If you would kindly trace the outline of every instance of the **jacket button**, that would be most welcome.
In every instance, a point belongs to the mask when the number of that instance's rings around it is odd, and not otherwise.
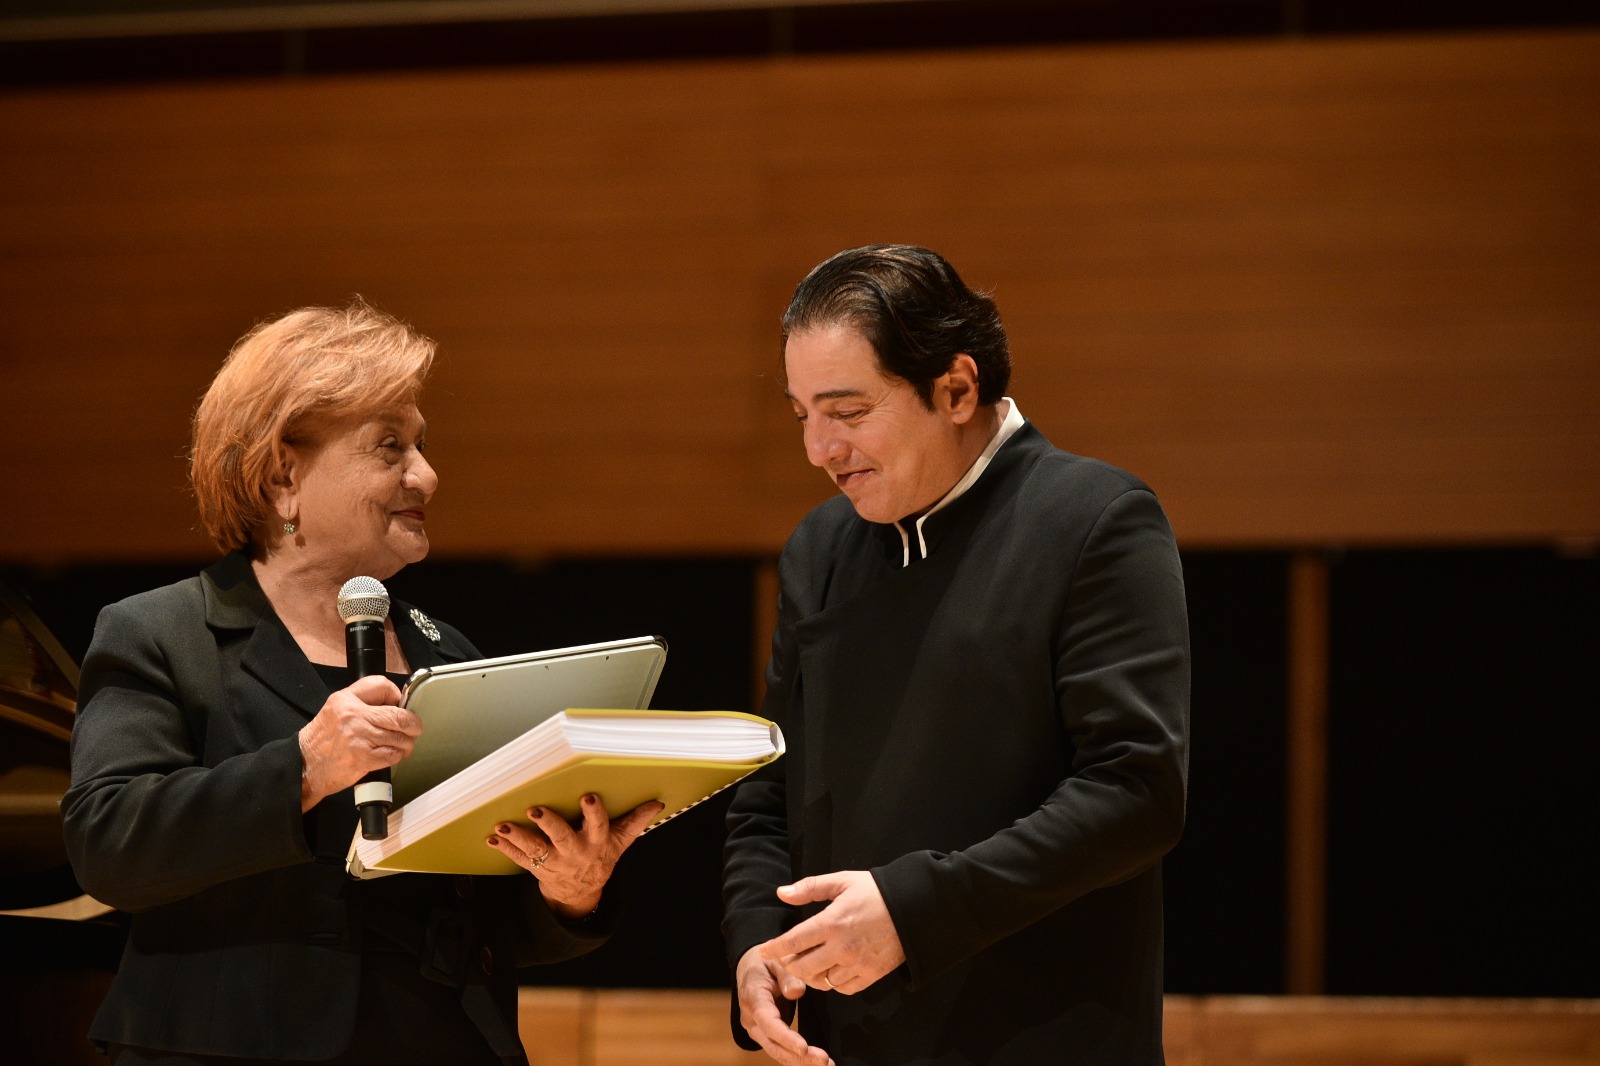
[[[465,875],[457,875],[454,879],[454,892],[457,898],[464,900],[471,899],[473,892],[473,886],[472,877]]]

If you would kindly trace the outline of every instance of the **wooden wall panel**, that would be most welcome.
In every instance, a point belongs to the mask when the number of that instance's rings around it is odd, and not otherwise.
[[[1120,462],[1152,481],[1188,543],[1536,538],[1592,528],[1600,501],[1597,211],[1584,203],[1600,166],[1594,40],[1517,38],[1178,45],[964,57],[939,69],[913,59],[839,59],[789,71],[794,110],[823,95],[855,101],[832,109],[828,149],[815,153],[797,125],[780,187],[798,263],[858,232],[906,234],[946,250],[974,281],[995,287],[1015,341],[1019,403],[1060,445]]]
[[[335,302],[358,290],[440,338],[444,355],[427,402],[444,483],[434,538],[454,550],[537,553],[552,546],[626,548],[668,525],[683,548],[701,519],[713,530],[737,517],[737,494],[726,490],[750,425],[742,375],[754,184],[749,97],[727,71],[610,70],[379,78],[52,94],[0,101],[17,153],[18,252],[5,259],[5,301],[42,325],[0,352],[34,420],[15,428],[31,468],[45,472],[24,551],[99,554],[174,552],[191,520],[180,462],[187,411],[232,339],[258,317],[306,302]],[[715,422],[696,417],[706,395],[732,395]],[[124,518],[114,536],[102,520],[108,504]],[[92,410],[77,396],[92,388]]]
[[[431,522],[436,551],[452,554],[774,551],[802,512],[830,491],[804,460],[776,383],[775,322],[795,281],[825,254],[874,239],[930,243],[998,297],[1014,340],[1020,406],[1062,446],[1122,463],[1154,484],[1188,545],[1476,542],[1600,537],[1600,77],[1600,33],[1565,33],[1107,46],[583,67],[21,92],[0,95],[0,431],[13,482],[0,531],[0,558],[31,561],[204,555],[183,485],[187,414],[231,341],[261,316],[359,291],[441,339],[444,352],[426,403],[444,485]]]

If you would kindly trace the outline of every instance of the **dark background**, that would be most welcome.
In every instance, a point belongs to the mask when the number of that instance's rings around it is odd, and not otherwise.
[[[1531,548],[1343,552],[1330,558],[1331,636],[1327,991],[1339,995],[1600,996],[1600,928],[1591,863],[1600,839],[1600,721],[1591,676],[1600,656],[1600,560]],[[1285,992],[1286,552],[1189,551],[1184,554],[1195,662],[1189,829],[1166,863],[1168,991],[1192,994],[1268,994]],[[670,652],[653,705],[679,709],[751,709],[758,560],[748,558],[561,560],[536,567],[493,561],[436,560],[408,569],[389,582],[393,594],[459,626],[489,655],[653,633],[667,637]],[[719,987],[726,981],[718,925],[723,796],[641,840],[626,864],[630,916],[611,943],[579,961],[524,971],[527,983],[605,987]],[[0,568],[0,576],[21,590],[75,658],[81,659],[101,604],[187,575],[207,560],[189,564]]]
[[[98,17],[130,10],[123,0],[8,0],[0,6],[0,86],[67,84],[588,62],[1022,45],[1062,42],[1370,33],[1596,24],[1600,14],[1592,0],[1000,0],[905,0],[901,2],[785,5],[753,2],[745,9],[693,10],[489,21],[333,26],[196,33],[166,32],[108,38],[86,27],[80,36],[6,40],[5,21],[74,14],[89,28]],[[145,10],[289,8],[312,0],[169,0],[138,5]]]

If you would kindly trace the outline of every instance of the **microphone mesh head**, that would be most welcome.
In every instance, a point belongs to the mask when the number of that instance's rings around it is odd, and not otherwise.
[[[382,621],[387,617],[390,607],[390,598],[384,585],[376,579],[364,575],[349,579],[340,589],[337,601],[338,611],[343,621]]]

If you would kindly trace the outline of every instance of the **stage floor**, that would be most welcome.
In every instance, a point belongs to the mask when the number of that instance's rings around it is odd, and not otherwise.
[[[1600,1066],[1600,1000],[1417,999],[1310,997],[1172,997],[1167,998],[1165,1030],[1168,1066]],[[738,1051],[728,1034],[728,1000],[725,992],[524,988],[521,993],[520,1024],[523,1039],[538,1066],[733,1066],[772,1061],[762,1054]]]

